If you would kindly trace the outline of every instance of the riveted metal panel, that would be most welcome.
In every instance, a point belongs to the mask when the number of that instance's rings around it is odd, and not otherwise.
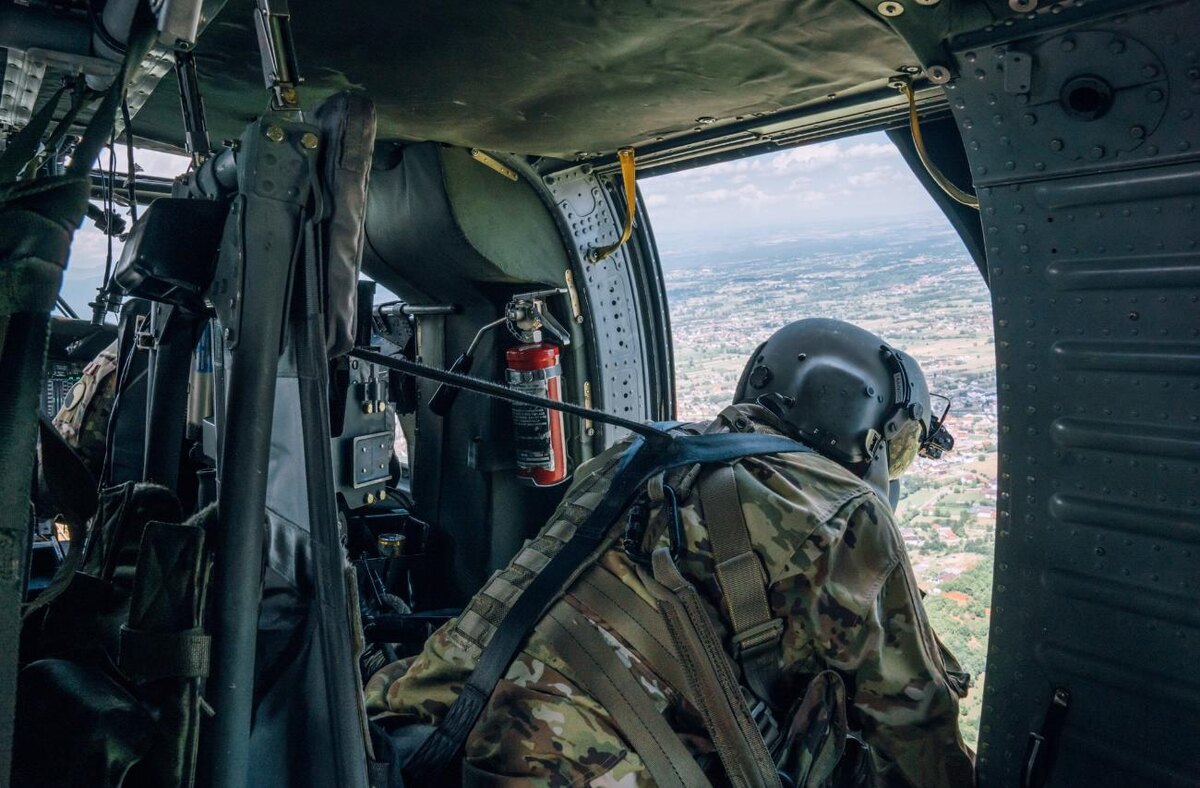
[[[981,786],[1020,786],[1034,732],[1040,733],[1055,688],[1070,694],[1064,727],[1042,747],[1056,754],[1048,785],[1200,785],[1198,655],[1200,651],[1200,298],[1200,64],[1200,3],[1175,1],[1096,15],[1113,4],[1053,3],[975,36],[951,42],[958,74],[946,90],[967,149],[980,201],[995,319],[1000,415],[999,514],[992,630],[978,764]]]
[[[642,262],[630,247],[636,238],[603,261],[592,263],[589,258],[590,251],[618,241],[624,217],[610,193],[587,166],[569,172],[546,177],[545,181],[570,232],[570,243],[578,259],[576,281],[585,302],[584,320],[592,325],[584,330],[594,344],[595,368],[601,376],[592,382],[593,405],[601,410],[628,418],[643,420],[663,417],[652,404],[657,400],[651,391],[652,350],[646,338],[653,328],[645,324],[646,315],[643,304],[646,294],[638,292],[639,278],[632,267]],[[611,445],[624,431],[605,425],[595,425],[604,446]]]

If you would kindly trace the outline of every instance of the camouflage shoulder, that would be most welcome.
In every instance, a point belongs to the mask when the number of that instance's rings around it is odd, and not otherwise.
[[[734,470],[747,527],[772,583],[805,572],[822,554],[844,538],[856,510],[866,506],[872,519],[891,518],[869,486],[841,466],[815,453],[795,453],[743,460]]]
[[[95,465],[102,460],[107,424],[116,390],[116,377],[118,353],[115,340],[94,358],[84,369],[80,378],[68,393],[63,405],[53,419],[53,423],[68,444],[80,452],[92,471],[96,472]]]

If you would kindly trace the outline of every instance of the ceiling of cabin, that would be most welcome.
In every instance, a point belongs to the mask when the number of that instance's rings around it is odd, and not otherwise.
[[[354,4],[292,0],[290,4],[306,105],[344,87],[364,90],[378,103],[381,138],[430,139],[491,150],[569,158],[692,133],[699,128],[822,102],[833,93],[840,99],[881,88],[898,67],[916,62],[909,48],[854,0],[549,0],[397,3],[393,0],[359,0]],[[263,111],[266,99],[252,21],[253,0],[230,0],[201,38],[196,51],[213,142],[237,136],[244,124]],[[138,136],[177,147],[183,141],[174,79],[166,78],[133,122]]]

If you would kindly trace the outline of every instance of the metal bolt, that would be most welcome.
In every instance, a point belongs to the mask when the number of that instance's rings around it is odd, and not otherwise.
[[[283,141],[285,137],[285,134],[282,128],[277,126],[271,126],[266,129],[265,135],[271,142],[279,143]]]
[[[949,82],[952,78],[952,74],[949,68],[944,65],[930,65],[926,70],[926,76],[932,83],[941,85]]]
[[[1136,139],[1142,139],[1145,135],[1145,130],[1142,126],[1138,125],[1134,125],[1129,129],[1130,136]]]
[[[1064,143],[1061,139],[1055,138],[1050,140],[1049,145],[1051,149],[1055,151],[1062,151],[1064,147]]]
[[[1091,147],[1089,152],[1089,156],[1094,159],[1098,159],[1102,158],[1105,154],[1105,147],[1098,145]]]
[[[1022,13],[1033,11],[1038,6],[1038,0],[1009,0],[1008,6],[1015,12]]]
[[[896,17],[900,15],[904,12],[904,7],[898,2],[886,1],[880,3],[877,7],[878,12],[885,17]]]
[[[1060,48],[1065,52],[1069,52],[1073,51],[1076,47],[1076,41],[1072,38],[1065,38],[1061,41]]]
[[[1125,43],[1119,39],[1114,39],[1109,45],[1108,49],[1113,54],[1120,54],[1124,52],[1126,48]]]
[[[364,413],[368,414],[372,414],[375,410],[375,406],[373,401],[368,401],[363,404],[362,408]]]
[[[383,399],[376,402],[376,410],[381,413],[385,411],[386,407],[386,403]]]
[[[717,118],[710,116],[701,116],[696,118],[695,122],[701,125],[709,125],[713,124],[717,122]]]
[[[364,497],[365,504],[370,505],[376,503],[376,496],[372,493],[367,493]]]
[[[1151,78],[1156,77],[1159,73],[1157,68],[1153,65],[1149,65],[1144,66],[1142,70],[1142,75],[1147,78]]]
[[[380,489],[378,496],[379,500],[382,501],[386,499],[387,493],[386,489]]]
[[[305,149],[314,150],[318,147],[319,141],[317,135],[311,132],[305,132],[301,138],[301,144]]]
[[[1163,98],[1163,92],[1157,89],[1153,89],[1147,92],[1147,100],[1152,103],[1156,103],[1160,102]]]
[[[928,6],[932,6],[937,5],[940,0],[915,0],[919,5]]]

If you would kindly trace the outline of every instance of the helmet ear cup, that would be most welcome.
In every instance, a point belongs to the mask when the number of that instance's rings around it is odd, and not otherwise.
[[[917,456],[921,448],[925,430],[920,422],[915,420],[909,420],[897,432],[895,436],[886,442],[889,477],[894,480],[899,478],[911,465]]]
[[[767,344],[766,340],[757,346],[751,355],[741,374],[735,389],[733,403],[740,403],[749,401],[755,398],[747,395],[747,389],[750,376],[752,372],[758,363],[762,351]]]

